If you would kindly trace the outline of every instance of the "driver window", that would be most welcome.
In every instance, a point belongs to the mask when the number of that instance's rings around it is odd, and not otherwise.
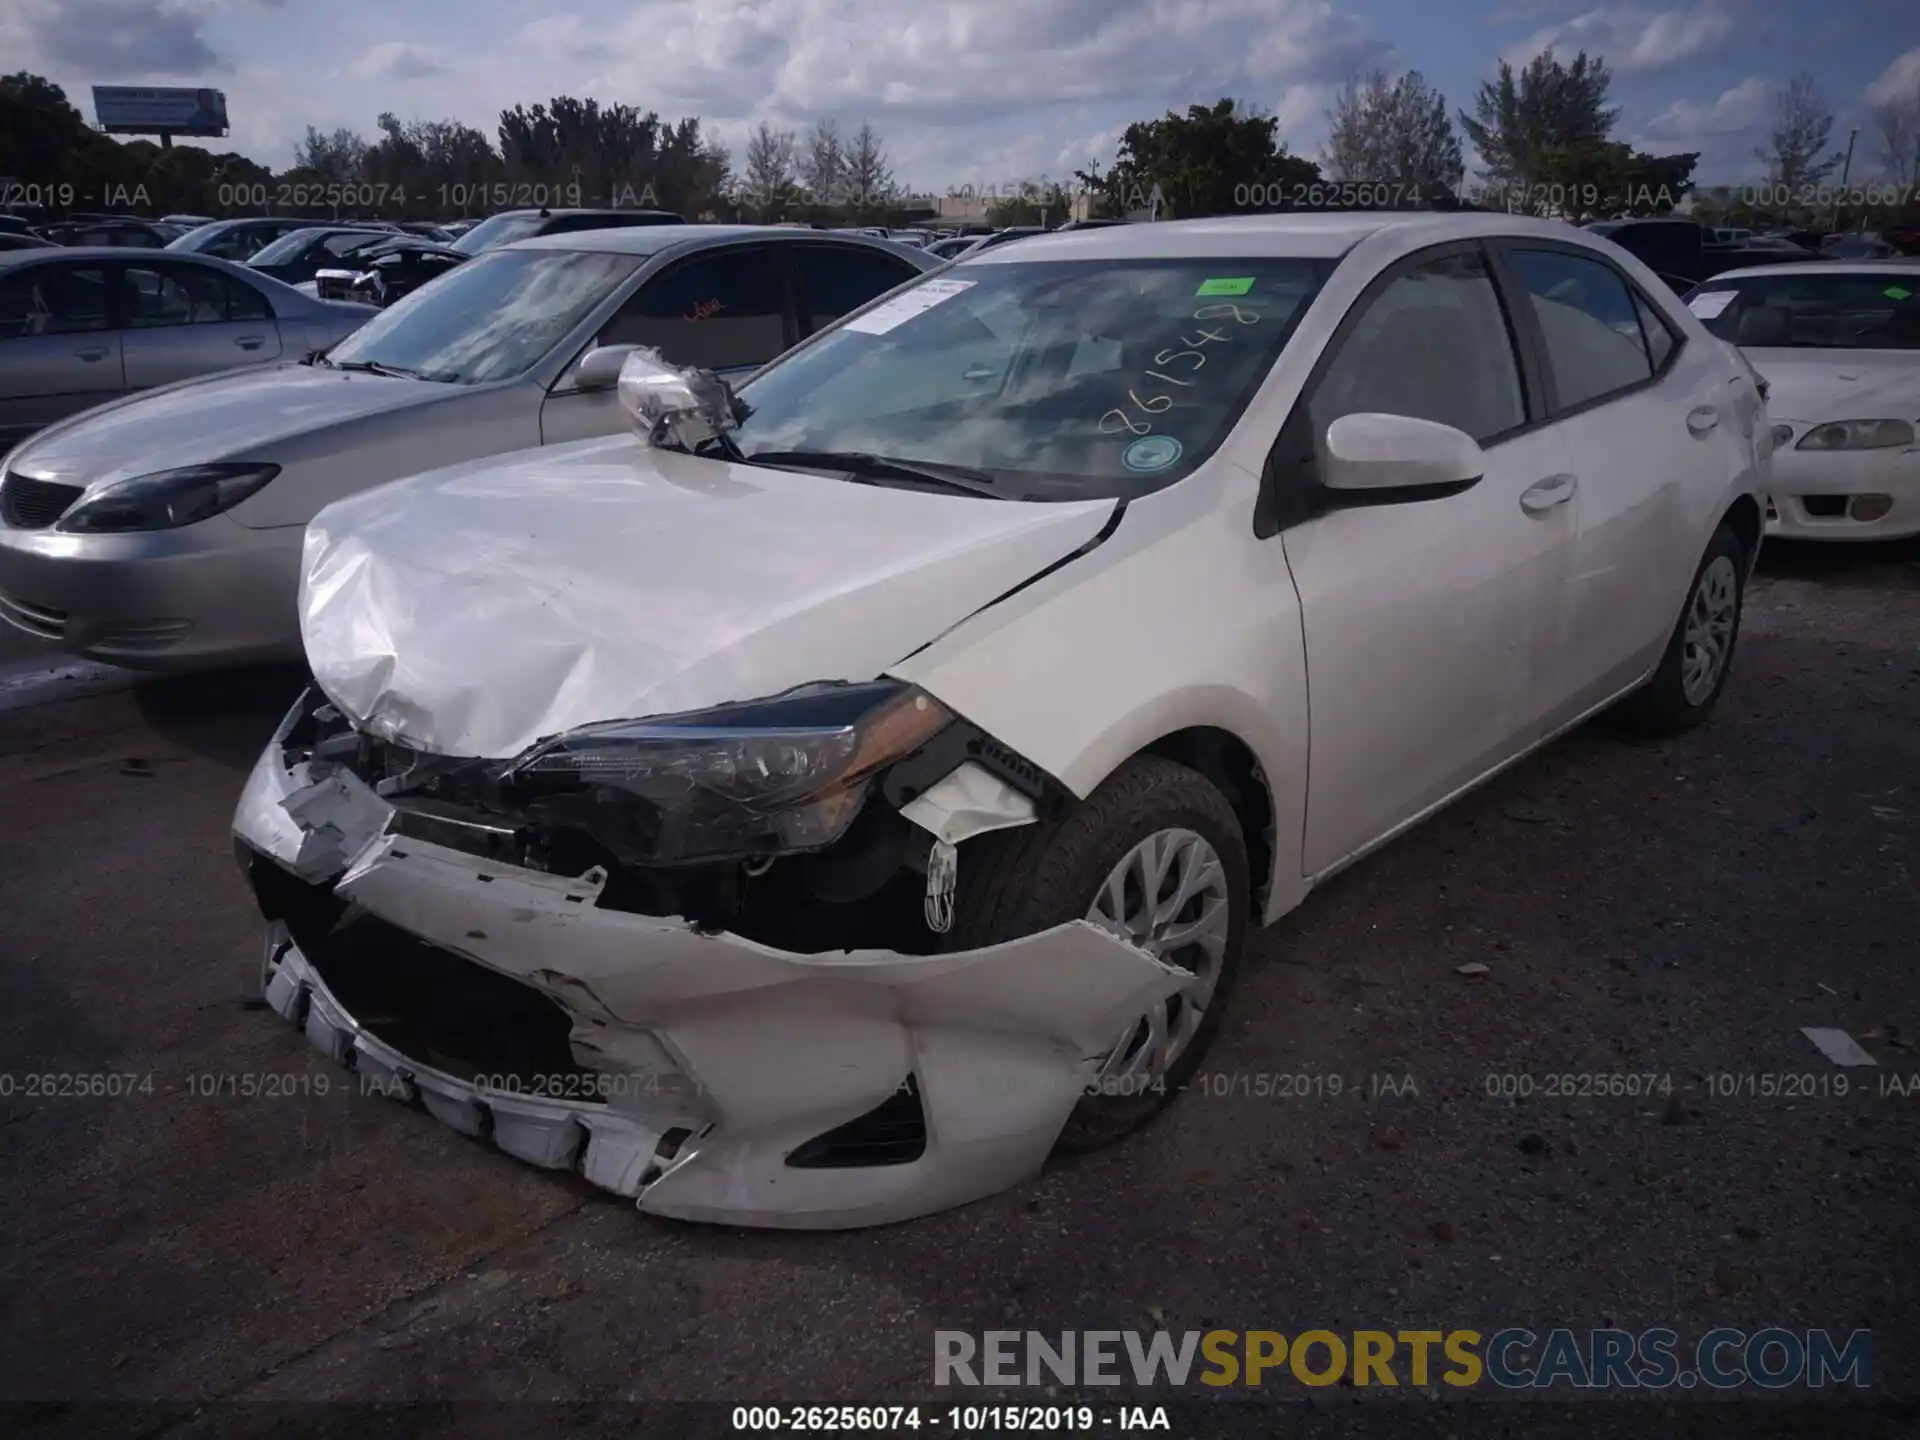
[[[1315,445],[1320,446],[1332,421],[1353,413],[1374,412],[1407,416],[1454,426],[1483,444],[1526,423],[1525,400],[1512,338],[1483,255],[1463,251],[1427,262],[1397,277],[1373,298],[1319,381],[1309,405]]]

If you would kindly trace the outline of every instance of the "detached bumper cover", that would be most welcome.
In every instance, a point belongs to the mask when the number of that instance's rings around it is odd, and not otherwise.
[[[567,1012],[574,1060],[608,1080],[600,1101],[504,1093],[417,1062],[359,1025],[283,931],[270,932],[266,976],[268,1002],[335,1059],[354,1064],[376,1086],[537,1165],[580,1168],[588,1179],[661,1216],[749,1225],[831,1229],[906,1219],[993,1194],[1037,1173],[1100,1061],[1131,1021],[1189,977],[1103,929],[1078,921],[991,948],[927,956],[875,951],[786,953],[728,933],[700,933],[685,921],[600,908],[601,872],[570,879],[495,863],[387,831],[388,805],[351,775],[313,784],[303,763],[287,768],[276,738],[251,775],[234,821],[237,838],[308,883],[332,883],[338,897],[426,942],[531,986]],[[904,1162],[803,1167],[789,1161],[805,1145],[878,1110],[910,1088],[924,1116],[925,1145]]]

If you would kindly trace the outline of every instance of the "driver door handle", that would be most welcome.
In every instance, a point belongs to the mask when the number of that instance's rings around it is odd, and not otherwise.
[[[74,352],[78,359],[91,363],[105,358],[109,352],[107,346],[85,348]]]
[[[1687,426],[1690,432],[1697,436],[1707,434],[1719,424],[1720,416],[1717,406],[1703,405],[1692,409],[1687,416]]]
[[[244,350],[255,350],[260,348],[264,342],[262,337],[254,336],[236,338],[235,345]]]
[[[1521,508],[1529,514],[1541,514],[1563,505],[1573,498],[1577,488],[1577,477],[1569,473],[1562,473],[1543,478],[1524,491],[1520,498]]]

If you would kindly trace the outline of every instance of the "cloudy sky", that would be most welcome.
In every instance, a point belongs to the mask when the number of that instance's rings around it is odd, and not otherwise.
[[[0,57],[60,82],[91,119],[91,84],[207,84],[227,92],[235,147],[278,169],[308,124],[372,131],[382,109],[409,119],[461,118],[491,134],[500,108],[564,93],[702,118],[734,147],[760,118],[799,128],[819,117],[875,124],[902,180],[938,191],[952,185],[998,186],[1108,160],[1126,122],[1229,94],[1277,112],[1291,148],[1317,157],[1326,135],[1325,107],[1344,76],[1373,67],[1419,69],[1461,107],[1503,55],[1518,62],[1546,47],[1602,54],[1614,65],[1622,135],[1647,148],[1702,150],[1699,179],[1732,183],[1755,175],[1770,91],[1795,70],[1812,69],[1839,118],[1835,140],[1862,124],[1855,179],[1879,168],[1866,105],[1895,89],[1920,87],[1920,32],[1909,0],[1720,0],[1592,6],[1584,0],[1352,0],[675,0],[324,0],[0,0]]]

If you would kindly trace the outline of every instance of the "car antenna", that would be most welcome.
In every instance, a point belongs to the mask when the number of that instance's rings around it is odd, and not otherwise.
[[[542,206],[539,212],[539,218],[551,218],[551,211],[547,207]]]

